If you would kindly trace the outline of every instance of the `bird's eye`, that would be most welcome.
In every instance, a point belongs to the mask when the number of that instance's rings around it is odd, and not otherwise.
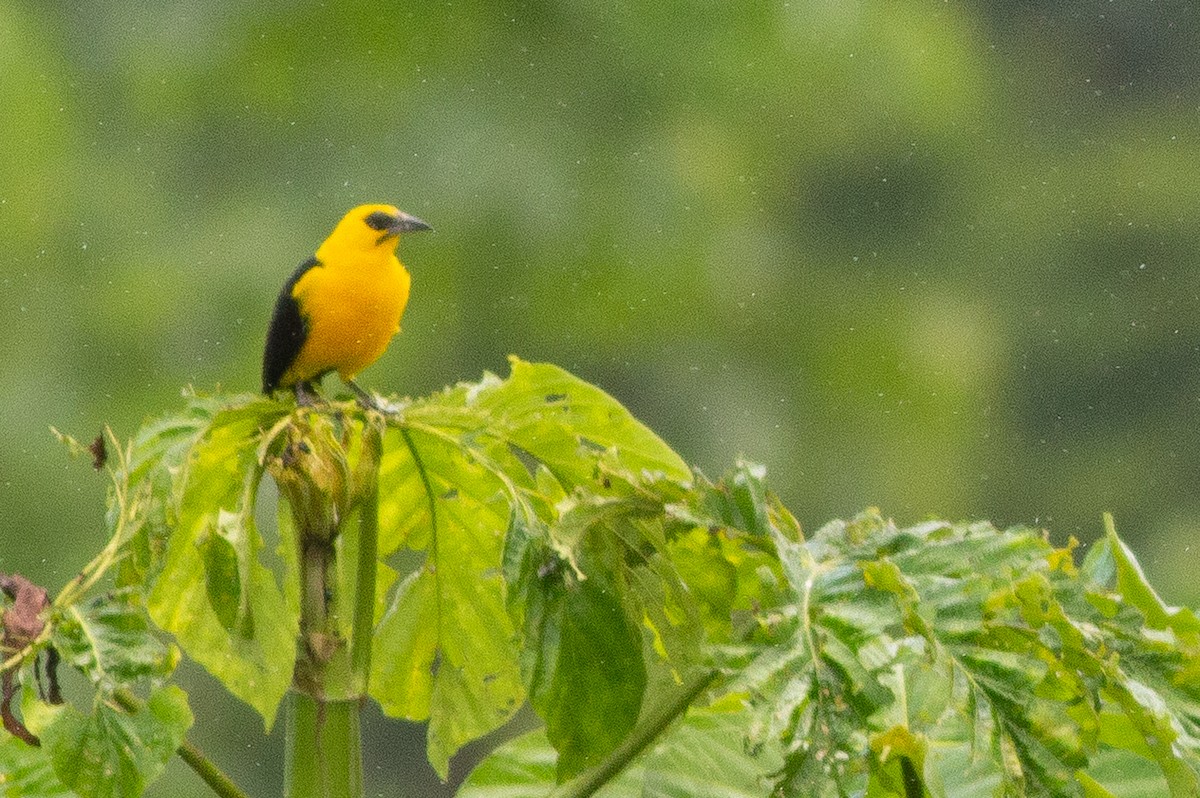
[[[378,231],[382,231],[388,229],[396,221],[393,215],[383,211],[375,211],[366,216],[364,220],[368,227]]]

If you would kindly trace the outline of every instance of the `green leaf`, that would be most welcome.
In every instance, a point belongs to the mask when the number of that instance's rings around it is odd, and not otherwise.
[[[609,533],[609,559],[666,545],[660,534],[624,523],[627,517],[662,514],[663,497],[648,484],[671,477],[676,485],[692,476],[678,456],[609,395],[556,367],[512,360],[512,374],[506,381],[492,377],[411,403],[386,435],[380,473],[380,556],[386,558],[404,547],[424,554],[424,563],[400,583],[377,631],[371,690],[387,713],[416,720],[430,718],[429,755],[439,772],[461,744],[497,727],[513,713],[525,694],[516,664],[516,623],[525,631],[532,654],[523,668],[533,703],[550,718],[553,739],[564,747],[563,772],[573,772],[611,749],[636,719],[645,682],[643,626],[665,655],[683,656],[689,645],[682,627],[691,612],[680,603],[678,588],[660,585],[667,571],[656,577],[614,564],[575,595],[537,596],[538,572],[561,561],[578,570],[588,536]],[[604,684],[581,699],[570,692],[595,677]],[[526,622],[528,599],[540,601],[535,625]],[[674,596],[669,612],[645,609],[652,603]],[[506,591],[504,574],[520,582]],[[617,594],[592,585],[608,585]]]
[[[646,682],[641,635],[626,613],[619,594],[624,590],[607,573],[584,563],[586,578],[581,580],[564,571],[548,578],[541,590],[532,591],[526,617],[526,645],[530,654],[524,666],[529,677],[531,703],[547,723],[547,735],[560,753],[558,775],[561,781],[592,765],[615,748],[637,721]]]
[[[176,686],[166,686],[153,691],[144,709],[132,716],[103,701],[97,701],[89,715],[82,714],[69,704],[52,706],[36,702],[25,702],[25,717],[47,751],[55,773],[64,785],[85,798],[122,798],[140,794],[161,772],[182,741],[193,720],[184,693]]]
[[[559,778],[567,779],[611,753],[637,721],[647,682],[647,668],[666,664],[676,679],[702,659],[703,632],[696,603],[670,561],[663,520],[664,500],[675,495],[677,489],[654,478],[638,483],[611,470],[613,489],[623,491],[624,496],[590,496],[579,487],[555,504],[549,523],[517,511],[512,518],[505,559],[510,605],[524,632],[523,672],[529,685],[531,703],[547,723],[549,738],[560,750]],[[654,494],[664,490],[655,506]]]
[[[772,626],[780,620],[775,611],[791,602],[777,550],[778,541],[792,542],[802,539],[798,525],[763,483],[764,468],[751,463],[741,462],[715,485],[699,477],[686,500],[673,502],[665,508],[672,530],[669,538],[667,558],[690,594],[697,600],[710,643],[737,643],[754,636],[769,640]]]
[[[1037,530],[996,530],[985,524],[953,525],[937,521],[901,530],[870,511],[852,521],[831,523],[802,545],[776,534],[778,552],[792,590],[799,624],[787,648],[765,648],[733,684],[749,686],[759,709],[757,740],[778,736],[789,748],[779,787],[786,791],[833,785],[833,793],[865,789],[868,795],[939,793],[939,784],[955,785],[963,771],[946,767],[946,746],[966,746],[977,757],[990,756],[991,776],[1003,791],[1016,794],[1103,795],[1106,788],[1090,767],[1111,746],[1157,762],[1167,795],[1197,795],[1200,746],[1196,650],[1190,645],[1191,613],[1165,609],[1145,584],[1128,549],[1112,535],[1079,571],[1071,562],[1070,549],[1054,550]],[[908,769],[882,755],[878,741],[886,739],[892,749],[907,748]],[[985,771],[979,772],[972,794],[991,794]],[[743,512],[748,524],[758,523],[756,514]],[[912,747],[925,739],[937,748]]]
[[[762,529],[776,529],[776,521],[798,538],[793,521],[774,504],[750,469],[718,486],[702,485],[702,498],[680,494],[681,486],[651,475],[639,479],[617,465],[604,466],[612,496],[594,495],[578,484],[569,495],[558,490],[548,520],[518,509],[512,514],[504,563],[510,585],[509,600],[526,633],[523,663],[532,703],[547,722],[547,735],[559,752],[554,779],[564,780],[599,762],[623,742],[640,717],[650,667],[656,670],[655,680],[679,676],[699,660],[703,628],[698,622],[697,587],[713,596],[710,612],[714,628],[731,629],[731,614],[760,612],[775,583],[774,597],[781,596],[770,556],[771,542]],[[749,535],[726,524],[745,509],[755,510],[754,501],[761,502],[760,531]],[[712,565],[725,573],[723,584],[706,579]],[[723,585],[740,586],[731,597],[718,597]],[[540,468],[535,473],[543,485],[548,479]]]
[[[1095,622],[1104,633],[1104,648],[1112,652],[1102,665],[1106,680],[1101,691],[1108,703],[1101,738],[1103,743],[1156,762],[1171,796],[1200,794],[1200,648],[1196,617],[1190,609],[1168,607],[1149,584],[1132,551],[1118,538],[1110,515],[1105,517],[1106,537],[1087,555],[1080,577],[1088,581],[1087,604],[1080,603],[1080,611],[1087,607],[1095,611]]]
[[[546,798],[556,785],[555,777],[557,753],[546,737],[544,730],[535,730],[510,740],[493,751],[473,769],[456,793],[456,798],[495,798],[498,794],[510,798]],[[632,784],[627,790],[613,793],[613,795],[639,795]],[[610,789],[606,789],[605,795],[609,795]]]
[[[103,690],[109,691],[145,678],[161,681],[171,675],[179,660],[179,652],[174,646],[166,645],[154,635],[137,591],[124,589],[92,599],[83,605],[73,605],[62,609],[61,620],[53,626],[52,642],[65,662],[79,669]]]
[[[407,544],[424,550],[424,564],[399,583],[395,597],[377,628],[369,690],[387,714],[412,720],[429,720],[429,758],[444,777],[450,757],[464,743],[498,727],[516,711],[524,696],[515,654],[516,633],[507,614],[501,570],[501,548],[510,510],[499,478],[445,439],[428,433],[389,431],[385,436],[385,462],[380,477],[380,504],[419,508],[420,534],[406,536]]]
[[[691,475],[686,463],[656,435],[634,417],[612,396],[556,366],[531,363],[510,357],[511,376],[505,381],[486,381],[470,391],[469,403],[487,416],[489,432],[497,432],[545,465],[566,486],[590,483],[596,476],[588,458],[579,456],[588,450],[616,450],[621,463],[635,473],[643,471],[660,472],[672,479],[687,481]]]
[[[252,627],[242,626],[252,624],[252,617],[247,611],[239,566],[238,552],[231,538],[236,538],[238,530],[237,515],[226,513],[219,517],[217,527],[212,529],[197,542],[203,562],[205,582],[209,604],[222,626],[231,633],[242,627],[247,636],[252,635]]]
[[[1159,768],[1150,760],[1120,751],[1106,750],[1099,753],[1091,762],[1087,773],[1080,773],[1077,777],[1084,789],[1086,798],[1158,798],[1171,794]]]
[[[69,798],[75,794],[60,781],[54,771],[46,749],[32,747],[0,729],[0,798]]]
[[[757,798],[770,794],[772,775],[783,762],[777,746],[772,745],[750,751],[745,742],[749,714],[734,702],[718,707],[691,711],[669,728],[643,755],[630,762],[614,777],[604,783],[597,794],[606,798]],[[542,729],[518,737],[495,750],[472,771],[457,794],[458,798],[488,798],[501,794],[513,798],[546,798],[558,783],[555,750]],[[581,794],[576,783],[568,782],[554,795],[571,796]]]
[[[668,731],[644,760],[644,798],[758,798],[769,794],[773,777],[783,763],[777,745],[764,746],[751,751],[746,741],[749,713],[735,706],[690,711],[682,722]]]
[[[556,787],[557,753],[547,738],[544,730],[540,729],[526,733],[507,742],[494,750],[474,768],[456,793],[456,798],[548,798]],[[616,778],[605,783],[598,795],[604,798],[643,798],[644,768],[638,763],[634,763],[622,771]]]
[[[438,656],[439,630],[435,622],[437,618],[438,583],[423,570],[409,575],[398,587],[393,605],[388,610],[376,631],[372,663],[371,693],[387,715],[415,721],[427,720],[430,715],[435,672],[434,663]]]
[[[204,432],[219,408],[215,400],[192,397],[187,407],[179,413],[144,425],[129,444],[113,490],[109,494],[108,525],[110,534],[117,535],[123,523],[128,540],[125,546],[127,556],[122,559],[117,581],[124,586],[149,585],[161,568],[174,517],[173,492],[178,471],[194,443]]]
[[[156,624],[174,634],[185,651],[227,686],[233,694],[257,709],[268,729],[292,677],[299,612],[284,595],[270,568],[261,560],[262,541],[254,522],[254,503],[261,472],[257,449],[260,430],[277,417],[274,403],[260,401],[216,412],[200,438],[189,448],[177,485],[178,507],[162,564],[148,595],[148,609]]]
[[[371,693],[390,715],[429,721],[429,758],[442,775],[459,747],[505,723],[526,696],[547,723],[546,734],[502,748],[537,795],[566,778],[612,791],[638,773],[637,795],[695,794],[704,762],[726,761],[722,794],[775,789],[783,794],[826,795],[1114,795],[1152,783],[1173,797],[1200,794],[1200,622],[1190,610],[1165,606],[1113,527],[1077,570],[1070,546],[1055,550],[1041,531],[935,521],[901,529],[873,510],[806,536],[769,488],[762,467],[742,462],[716,485],[689,472],[678,456],[608,395],[557,368],[515,360],[508,380],[489,376],[409,403],[387,422],[379,479],[379,568]],[[151,616],[269,721],[292,670],[298,590],[275,584],[271,566],[295,581],[295,541],[280,540],[280,563],[264,557],[253,514],[262,456],[279,450],[265,433],[283,416],[275,403],[246,399],[233,408],[195,399],[184,414],[138,439],[122,462],[127,491],[115,491],[109,523],[133,536],[125,573],[149,578]],[[683,723],[654,725],[668,730],[628,770],[658,692],[715,663],[727,674],[720,706],[741,708],[718,718],[694,710]],[[329,485],[300,515],[326,518],[331,537],[355,501],[356,411],[300,416],[325,421],[333,464]],[[72,662],[92,673],[113,673],[120,657],[87,644],[81,622],[68,638]],[[732,749],[775,752],[773,784]],[[1154,766],[1157,774],[1123,783],[1109,767],[1113,761]],[[136,644],[124,678],[160,678]],[[339,563],[334,614],[345,614],[353,582]],[[331,540],[342,558],[354,552],[356,528]],[[293,534],[285,512],[280,533]]]
[[[1106,535],[1103,542],[1091,551],[1085,563],[1085,576],[1096,583],[1110,587],[1127,603],[1141,612],[1147,625],[1154,629],[1168,629],[1185,638],[1193,649],[1200,644],[1200,620],[1191,609],[1168,606],[1150,584],[1135,555],[1118,536],[1112,516],[1105,514]]]

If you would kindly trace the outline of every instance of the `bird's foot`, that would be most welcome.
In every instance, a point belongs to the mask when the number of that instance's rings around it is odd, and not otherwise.
[[[369,393],[352,380],[346,379],[345,383],[355,395],[358,403],[364,410],[376,412],[385,415],[396,415],[400,410],[390,403],[384,401],[380,398]]]
[[[298,407],[315,408],[320,404],[320,399],[314,391],[312,384],[307,382],[298,382],[293,385],[293,390]]]

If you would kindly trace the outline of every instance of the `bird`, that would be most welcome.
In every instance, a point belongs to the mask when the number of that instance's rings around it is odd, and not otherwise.
[[[285,282],[277,298],[267,331],[262,368],[262,392],[269,396],[281,389],[291,389],[299,406],[315,405],[315,387],[326,374],[335,371],[365,409],[381,410],[372,397],[354,381],[358,374],[382,355],[397,332],[409,297],[411,277],[396,255],[400,234],[433,229],[425,222],[388,204],[366,204],[350,209],[312,256],[303,261]]]

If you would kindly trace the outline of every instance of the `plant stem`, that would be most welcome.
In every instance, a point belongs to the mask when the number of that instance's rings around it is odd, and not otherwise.
[[[614,778],[658,738],[675,720],[683,715],[692,703],[718,676],[717,671],[704,671],[685,683],[679,694],[673,699],[651,709],[643,723],[638,725],[628,737],[600,764],[550,793],[548,798],[588,798]]]
[[[358,701],[326,701],[298,691],[288,693],[285,764],[285,798],[361,798],[363,792],[361,746],[360,710]]]
[[[378,531],[378,468],[382,445],[382,425],[369,418],[363,429],[362,449],[354,472],[348,475],[350,501],[335,490],[337,480],[321,479],[328,474],[344,473],[346,453],[337,447],[310,446],[306,453],[317,458],[296,467],[288,479],[300,501],[289,500],[293,508],[301,571],[301,638],[292,690],[288,696],[285,754],[285,795],[300,798],[361,798],[363,787],[360,710],[367,688],[374,621]],[[343,527],[337,512],[356,501],[360,504],[353,610],[347,645],[345,624],[337,616],[338,608],[345,606],[333,592],[340,584],[335,560],[349,545],[335,546],[338,535],[351,533]]]
[[[355,600],[351,640],[351,671],[363,697],[367,694],[370,666],[374,621],[378,541],[378,518],[379,506],[378,483],[378,466],[370,474],[363,477],[359,530],[357,570],[355,585]],[[381,452],[382,441],[380,427],[369,423],[364,431],[364,459],[371,457],[377,465]]]
[[[248,798],[248,796],[195,745],[185,740],[177,750],[179,756],[220,798]]]

